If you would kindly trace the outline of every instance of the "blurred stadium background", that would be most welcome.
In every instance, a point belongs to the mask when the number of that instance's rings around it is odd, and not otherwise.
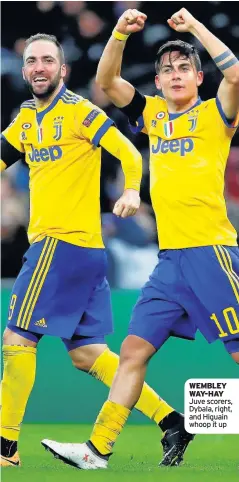
[[[21,103],[30,97],[21,75],[22,57],[25,39],[32,34],[42,32],[55,34],[64,47],[68,68],[67,88],[89,99],[104,109],[115,121],[119,129],[133,140],[142,153],[144,160],[144,173],[142,189],[142,206],[137,216],[123,221],[112,216],[111,211],[112,205],[122,189],[122,176],[117,160],[103,152],[101,205],[104,237],[109,256],[109,270],[108,277],[112,288],[138,289],[145,281],[155,262],[157,251],[155,222],[150,205],[148,182],[148,144],[147,137],[143,135],[136,137],[131,135],[127,127],[127,119],[109,101],[103,92],[95,85],[95,74],[102,51],[118,18],[126,8],[140,8],[149,16],[144,31],[130,38],[124,53],[123,76],[136,86],[139,90],[150,95],[155,95],[156,91],[154,83],[154,58],[159,45],[168,40],[180,37],[167,26],[166,20],[176,10],[183,6],[183,2],[136,2],[121,1],[107,2],[61,1],[15,2],[2,2],[2,47],[1,56],[2,102],[2,130],[6,127],[15,116]],[[3,279],[16,277],[21,265],[22,255],[28,246],[26,232],[28,220],[28,169],[24,163],[19,162],[7,171],[2,180],[2,217],[1,221],[2,241],[2,275]],[[186,2],[188,9],[203,22],[231,48],[235,54],[239,56],[239,25],[237,9],[237,2]],[[226,190],[229,214],[234,225],[239,233],[239,133],[233,140],[226,176]],[[215,96],[221,75],[208,55],[194,37],[181,34],[181,38],[195,43],[199,49],[205,74],[205,80],[200,92],[202,100]]]
[[[158,48],[164,41],[180,38],[193,43],[199,48],[206,80],[200,90],[200,95],[204,100],[215,96],[221,75],[202,46],[192,36],[176,34],[168,27],[166,21],[175,11],[184,6],[220,38],[239,58],[239,23],[237,2],[183,2],[120,1],[108,2],[63,1],[13,2],[6,1],[1,3],[2,17],[1,77],[2,93],[2,131],[18,113],[20,104],[30,97],[21,75],[22,57],[25,39],[31,35],[40,32],[55,34],[64,48],[68,69],[67,87],[87,98],[105,110],[115,121],[119,129],[131,139],[142,153],[144,161],[144,172],[141,196],[142,204],[139,212],[134,218],[125,220],[116,219],[111,213],[112,206],[122,190],[123,183],[119,163],[107,153],[103,153],[101,185],[102,189],[101,199],[103,232],[109,259],[108,277],[113,291],[113,305],[115,320],[115,335],[109,337],[109,346],[119,353],[120,344],[126,333],[132,306],[136,300],[139,288],[146,280],[155,263],[158,250],[155,223],[149,199],[148,149],[147,138],[143,134],[134,139],[128,130],[126,118],[114,107],[95,83],[95,74],[102,51],[119,16],[128,8],[140,9],[149,16],[144,31],[130,37],[125,50],[122,75],[144,93],[151,95],[156,93],[154,82],[154,59]],[[60,340],[44,339],[39,348],[37,380],[27,410],[26,421],[43,423],[72,422],[91,423],[107,394],[107,389],[86,375],[78,373],[72,368]],[[149,365],[147,380],[165,398],[179,410],[183,410],[183,384],[186,379],[194,377],[238,377],[237,369],[220,344],[216,343],[210,348],[199,335],[197,344],[171,339]],[[20,269],[22,256],[28,247],[26,232],[29,213],[28,167],[22,162],[18,162],[3,174],[1,184],[2,313],[2,331],[5,325],[11,286]],[[239,234],[239,132],[233,140],[226,173],[226,195],[229,215]],[[136,415],[131,419],[140,423],[146,423],[142,416]]]

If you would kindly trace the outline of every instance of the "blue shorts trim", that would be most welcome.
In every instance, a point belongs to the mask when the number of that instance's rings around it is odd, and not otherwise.
[[[228,341],[224,343],[225,348],[229,354],[235,353],[239,353],[239,338],[236,338],[238,339]]]
[[[70,351],[79,347],[94,344],[107,344],[107,343],[104,336],[86,337],[88,336],[73,335],[73,336],[70,340],[63,338],[62,339],[63,342],[67,350]],[[11,326],[11,330],[15,333],[16,333],[25,338],[36,343],[37,343],[41,340],[44,335],[33,333],[14,326]]]
[[[95,344],[107,344],[104,336],[99,337],[95,336],[96,337],[87,337],[75,335],[74,334],[71,340],[63,339],[62,340],[68,352],[74,349],[84,346]]]
[[[9,329],[15,333],[20,335],[28,340],[38,343],[44,335],[33,333],[20,328],[16,326],[9,326],[8,324]]]

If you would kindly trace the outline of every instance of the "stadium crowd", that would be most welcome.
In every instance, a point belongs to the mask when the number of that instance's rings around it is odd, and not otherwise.
[[[201,99],[215,97],[221,75],[208,55],[197,41],[188,34],[176,35],[167,25],[167,19],[175,9],[174,2],[163,3],[163,13],[160,2],[120,1],[109,2],[59,1],[39,1],[37,2],[2,2],[2,18],[11,20],[2,24],[1,72],[2,92],[2,131],[18,113],[20,104],[30,96],[21,75],[22,59],[25,39],[31,35],[40,32],[54,34],[62,44],[65,53],[68,71],[67,78],[67,87],[101,107],[115,122],[119,129],[131,139],[143,155],[144,171],[141,193],[142,205],[136,216],[126,220],[118,219],[111,213],[114,202],[123,190],[123,179],[118,161],[104,151],[103,155],[101,185],[102,226],[105,243],[108,250],[109,266],[108,278],[112,287],[121,288],[139,288],[144,283],[156,262],[157,250],[157,237],[154,219],[150,205],[148,162],[148,142],[146,136],[141,135],[136,138],[129,132],[126,119],[122,113],[111,104],[106,96],[99,88],[95,82],[96,69],[103,49],[119,16],[128,8],[140,9],[149,16],[145,29],[128,40],[125,51],[122,75],[145,94],[156,95],[156,88],[154,82],[154,59],[159,45],[176,37],[194,43],[199,50],[205,74],[205,80],[200,90]],[[1,220],[2,278],[14,278],[20,270],[22,256],[28,246],[26,231],[29,210],[28,167],[20,161],[3,174],[1,184],[2,215]],[[236,2],[186,2],[189,11],[208,26],[223,41],[230,46],[237,57],[239,57],[239,25],[236,7]],[[239,135],[237,132],[233,140],[226,173],[226,195],[229,216],[239,234]],[[185,5],[181,2],[177,2],[177,9]]]

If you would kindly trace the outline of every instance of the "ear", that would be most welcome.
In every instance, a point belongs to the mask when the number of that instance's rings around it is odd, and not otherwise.
[[[64,79],[66,75],[67,71],[66,64],[63,64],[61,67],[61,77]]]
[[[25,74],[25,70],[23,66],[22,69],[22,75],[25,82],[26,79]]]
[[[162,89],[161,84],[159,79],[159,75],[157,74],[155,77],[155,84],[158,90],[161,90]]]
[[[197,74],[197,85],[198,87],[202,84],[204,79],[204,75],[203,71],[199,71]]]

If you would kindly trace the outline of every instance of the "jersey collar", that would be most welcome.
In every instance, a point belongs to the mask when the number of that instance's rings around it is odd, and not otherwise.
[[[202,103],[202,101],[200,97],[199,96],[195,104],[191,107],[185,111],[180,113],[168,113],[169,117],[169,121],[175,120],[177,118],[190,111]]]
[[[57,103],[64,93],[66,89],[66,87],[64,83],[62,87],[56,96],[48,107],[42,111],[36,113],[37,121],[38,125],[40,125],[45,115],[53,109]]]

